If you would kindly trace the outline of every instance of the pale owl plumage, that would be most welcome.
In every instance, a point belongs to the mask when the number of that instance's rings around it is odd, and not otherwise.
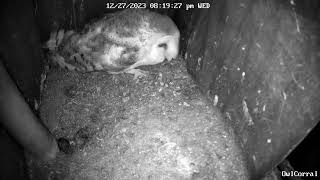
[[[146,10],[138,9],[127,9],[116,13],[106,15],[105,17],[93,23],[87,25],[81,33],[70,31],[66,32],[62,30],[51,33],[51,36],[46,45],[50,52],[52,60],[61,66],[70,70],[84,71],[105,70],[111,73],[118,73],[125,72],[132,73],[136,75],[141,75],[141,72],[134,68],[144,65],[154,65],[162,62],[166,59],[169,61],[177,57],[179,52],[179,43],[180,33],[177,27],[171,19],[167,16]]]

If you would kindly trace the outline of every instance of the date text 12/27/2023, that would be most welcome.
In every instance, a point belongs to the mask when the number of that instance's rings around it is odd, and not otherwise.
[[[111,9],[140,9],[138,8],[143,9],[147,8],[154,9],[179,9],[183,8],[186,10],[197,8],[210,8],[210,3],[181,3],[177,2],[173,3],[131,3],[133,2],[127,3],[126,2],[120,3],[121,2],[113,3],[110,2],[106,3],[106,8]]]

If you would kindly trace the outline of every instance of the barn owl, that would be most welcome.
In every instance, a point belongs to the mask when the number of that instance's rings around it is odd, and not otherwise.
[[[180,33],[174,22],[167,16],[143,9],[128,9],[111,14],[108,14],[93,23],[87,24],[81,32],[76,32],[71,30],[67,31],[62,30],[51,32],[50,39],[46,42],[46,46],[49,50],[50,58],[58,65],[69,70],[88,72],[98,70],[104,70],[112,74],[122,73],[124,72],[134,74],[134,78],[145,75],[146,72],[135,68],[144,65],[154,65],[162,62],[166,59],[170,61],[178,56],[179,50],[179,43]]]

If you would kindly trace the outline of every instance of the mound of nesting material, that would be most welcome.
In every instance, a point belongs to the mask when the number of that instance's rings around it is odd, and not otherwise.
[[[76,179],[99,180],[106,179],[110,180],[177,179],[249,179],[243,153],[232,130],[221,116],[216,107],[210,106],[201,94],[199,89],[187,73],[183,60],[179,59],[170,62],[143,68],[151,73],[135,82],[130,74],[110,75],[104,72],[83,73],[69,72],[58,69],[52,69],[48,73],[40,110],[42,119],[57,138],[63,137],[70,140],[75,148],[71,155],[59,154],[56,160],[46,163],[35,160],[29,157],[28,163],[30,168],[29,172],[31,179]]]

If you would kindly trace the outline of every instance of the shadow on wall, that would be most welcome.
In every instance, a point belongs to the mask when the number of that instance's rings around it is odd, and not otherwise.
[[[209,11],[198,10],[192,22],[196,22],[184,55],[188,64],[188,69],[209,99],[221,109],[227,121],[232,125],[239,136],[242,146],[248,153],[248,157],[251,162],[256,173],[256,177],[260,176],[283,160],[293,149],[311,130],[319,120],[320,115],[319,80],[320,76],[319,71],[319,33],[319,14],[311,14],[310,12],[316,13],[320,3],[312,2],[318,5],[313,7],[303,6],[303,12],[297,4],[303,4],[301,0],[296,4],[289,1],[257,1],[243,0],[238,2],[217,0]],[[308,11],[307,17],[303,14]]]

